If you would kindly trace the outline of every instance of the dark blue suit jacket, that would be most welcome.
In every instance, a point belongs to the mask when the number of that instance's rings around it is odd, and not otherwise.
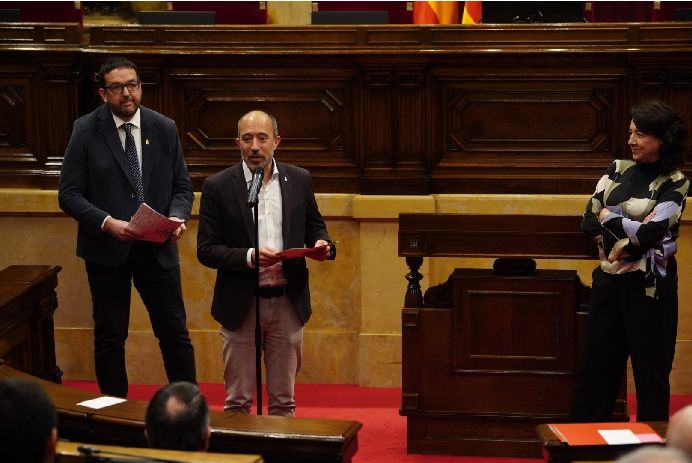
[[[251,211],[247,204],[247,186],[241,162],[207,178],[203,185],[200,207],[200,220],[198,234],[197,255],[200,262],[205,266],[217,269],[217,274],[212,305],[212,316],[226,329],[236,329],[245,317],[253,299],[256,276],[255,269],[248,269],[246,260],[248,248],[255,248],[254,223]],[[319,211],[312,188],[310,174],[307,170],[277,161],[282,199],[283,242],[286,249],[306,246],[311,247],[320,239],[329,240],[329,236],[323,219]],[[304,258],[284,260],[282,265],[288,281],[290,299],[304,324],[311,316],[310,295],[308,281],[308,271]]]
[[[117,219],[129,221],[138,207],[134,185],[126,157],[110,109],[104,104],[91,113],[81,117],[75,121],[72,135],[65,154],[59,182],[59,204],[64,211],[78,221],[77,255],[89,262],[104,265],[120,265],[126,260],[132,245],[132,241],[121,241],[100,229],[107,214]],[[146,203],[164,216],[174,216],[188,221],[194,196],[177,131],[174,121],[145,107],[140,107],[141,117],[142,161],[142,177]],[[171,241],[161,244],[149,243],[159,263],[166,269],[178,265],[178,253],[176,243]]]

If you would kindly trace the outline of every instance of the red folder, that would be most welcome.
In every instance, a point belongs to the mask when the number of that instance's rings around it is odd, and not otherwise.
[[[640,443],[663,443],[664,439],[655,432],[648,424],[633,422],[609,422],[607,423],[577,423],[549,424],[550,428],[562,442],[565,442],[572,446],[595,445],[609,445],[598,431],[601,430],[630,430],[636,437]]]

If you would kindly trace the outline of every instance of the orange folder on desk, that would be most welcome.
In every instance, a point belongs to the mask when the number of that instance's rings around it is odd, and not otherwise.
[[[664,439],[655,432],[648,424],[633,422],[610,422],[606,423],[575,423],[549,424],[549,426],[562,442],[565,442],[571,446],[596,445],[617,445],[608,442],[599,431],[612,431],[619,430],[632,432],[639,443],[663,443]]]

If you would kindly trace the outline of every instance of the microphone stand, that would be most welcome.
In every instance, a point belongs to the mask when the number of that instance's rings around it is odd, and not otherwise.
[[[262,382],[261,361],[262,339],[260,323],[260,302],[259,289],[260,271],[259,234],[258,199],[254,204],[253,208],[254,212],[255,254],[255,316],[256,320],[255,325],[255,350],[257,405],[257,415],[262,415]]]
[[[260,283],[260,261],[259,238],[259,217],[258,213],[259,193],[263,184],[264,171],[262,167],[259,167],[254,170],[248,195],[248,207],[253,208],[254,212],[254,228],[255,246],[254,250],[255,262],[255,316],[256,320],[255,327],[255,353],[257,401],[257,414],[262,416],[262,385],[261,362],[262,339],[260,323],[260,297],[259,293]]]

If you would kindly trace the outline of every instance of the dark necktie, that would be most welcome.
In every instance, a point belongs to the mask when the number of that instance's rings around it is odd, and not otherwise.
[[[133,179],[136,187],[137,200],[140,204],[145,201],[144,196],[142,180],[137,153],[135,141],[132,132],[133,123],[124,123],[122,126],[126,133],[125,142],[125,152]]]

